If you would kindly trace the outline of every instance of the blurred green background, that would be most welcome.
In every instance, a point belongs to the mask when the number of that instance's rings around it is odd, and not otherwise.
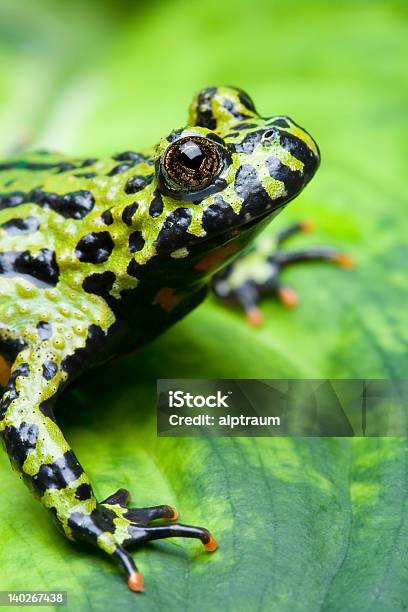
[[[220,550],[209,558],[193,542],[161,542],[135,553],[146,582],[146,594],[137,598],[128,592],[118,572],[106,559],[62,540],[44,512],[12,474],[6,457],[0,457],[0,589],[67,589],[70,610],[100,610],[111,602],[124,609],[158,610],[400,610],[408,608],[408,574],[407,445],[405,439],[293,439],[157,440],[155,433],[155,380],[160,377],[407,377],[408,367],[408,323],[407,307],[408,11],[406,1],[347,0],[342,2],[204,0],[198,4],[185,0],[141,2],[77,0],[61,3],[43,0],[0,0],[0,150],[5,157],[18,146],[52,148],[76,155],[106,154],[150,145],[184,122],[192,93],[205,85],[232,84],[249,91],[262,115],[287,114],[309,130],[322,148],[322,166],[309,187],[267,231],[274,232],[292,220],[311,219],[317,223],[316,235],[295,239],[293,244],[333,244],[356,257],[358,266],[352,273],[325,266],[299,267],[288,272],[285,280],[301,294],[300,308],[290,313],[273,301],[264,303],[265,325],[259,330],[248,328],[240,313],[224,309],[211,299],[156,342],[120,364],[107,367],[64,398],[60,417],[66,434],[102,497],[122,485],[131,488],[136,505],[171,503],[180,508],[183,520],[211,527],[220,541]]]

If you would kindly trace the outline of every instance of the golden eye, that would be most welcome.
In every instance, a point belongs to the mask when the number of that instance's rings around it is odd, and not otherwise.
[[[196,190],[205,187],[217,173],[220,168],[221,162],[218,150],[216,144],[207,138],[195,136],[181,138],[172,144],[165,153],[162,163],[165,175],[171,186],[184,190]]]

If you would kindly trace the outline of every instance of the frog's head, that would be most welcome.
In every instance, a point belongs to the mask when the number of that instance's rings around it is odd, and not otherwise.
[[[230,87],[205,88],[195,96],[190,107],[188,127],[173,132],[159,142],[155,156],[155,175],[151,190],[153,195],[161,200],[160,213],[154,210],[156,232],[150,233],[150,239],[161,268],[180,270],[180,266],[212,274],[234,256],[291,200],[298,195],[315,173],[320,160],[318,147],[309,134],[286,116],[260,117],[250,97],[239,89]],[[146,219],[147,226],[153,220]]]

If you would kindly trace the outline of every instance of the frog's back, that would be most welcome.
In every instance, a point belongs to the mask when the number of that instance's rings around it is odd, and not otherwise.
[[[83,289],[83,280],[96,272],[105,273],[113,264],[107,261],[114,248],[119,256],[114,259],[120,264],[121,239],[118,220],[114,221],[110,210],[120,199],[131,202],[132,196],[125,193],[125,185],[135,170],[145,174],[152,171],[147,156],[131,152],[103,159],[80,159],[41,151],[24,155],[0,162],[0,340],[22,338],[26,342],[35,341],[40,330],[54,325],[54,330],[59,326],[62,335],[68,326],[86,336],[89,325],[93,323],[107,327],[112,321],[113,316],[105,301],[96,295],[87,295]],[[114,270],[120,282],[120,269]]]
[[[126,200],[127,194],[124,188],[129,178],[135,173],[144,175],[151,172],[151,159],[148,150],[145,154],[128,151],[114,156],[101,159],[91,158],[71,158],[62,154],[38,151],[0,162],[0,230],[4,229],[4,223],[14,218],[21,219],[29,213],[37,217],[40,224],[38,230],[47,225],[48,234],[53,220],[66,224],[71,220],[89,222],[102,211],[121,200]],[[2,232],[0,245],[3,246],[4,235]],[[19,228],[14,228],[9,231],[17,232]],[[19,234],[28,234],[27,229]]]
[[[23,246],[25,242],[29,242],[28,236],[35,233],[40,240],[51,233],[55,224],[53,220],[83,219],[93,208],[92,195],[89,190],[90,181],[97,174],[89,169],[97,160],[73,160],[63,155],[37,152],[0,162],[0,250],[4,252],[12,242],[11,238],[18,236],[18,245]],[[81,198],[76,194],[82,194]]]

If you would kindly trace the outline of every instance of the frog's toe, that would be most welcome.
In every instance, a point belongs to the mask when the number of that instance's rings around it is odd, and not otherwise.
[[[136,571],[130,575],[128,579],[128,585],[130,589],[134,592],[143,592],[144,588],[144,583],[143,579],[141,575],[138,571]]]
[[[299,301],[298,295],[295,290],[287,286],[280,286],[277,290],[277,295],[280,302],[287,308],[292,308],[296,307]]]
[[[134,524],[129,525],[128,530],[131,538],[124,543],[127,545],[135,545],[159,539],[164,539],[174,537],[192,538],[199,539],[207,552],[212,552],[216,550],[217,546],[216,540],[208,530],[204,528],[177,523],[168,525],[169,524],[149,526]]]
[[[147,524],[149,522],[158,519],[166,519],[172,521],[177,520],[179,513],[175,508],[167,505],[161,505],[157,506],[140,508],[129,508],[124,516],[131,522]]]
[[[137,508],[138,507],[128,508],[131,498],[130,492],[126,489],[121,488],[101,502],[104,506],[119,506],[127,511],[123,515],[123,517],[132,522],[146,524],[151,521],[159,519],[166,519],[174,522],[179,517],[179,513],[175,508],[168,505],[161,505],[149,507]]]
[[[249,308],[246,309],[246,314],[247,320],[249,324],[255,327],[262,325],[263,321],[263,316],[262,311],[256,306],[254,305]]]
[[[127,582],[130,589],[134,592],[142,592],[144,589],[144,582],[142,576],[138,570],[134,561],[130,554],[121,546],[117,546],[114,555],[119,565],[124,572],[127,578]]]
[[[332,259],[333,263],[345,269],[354,269],[355,265],[355,261],[354,258],[346,254],[342,253],[336,253],[334,257]]]
[[[115,505],[119,505],[125,507],[127,507],[130,502],[131,498],[130,492],[127,489],[121,488],[101,502],[102,504]]]

